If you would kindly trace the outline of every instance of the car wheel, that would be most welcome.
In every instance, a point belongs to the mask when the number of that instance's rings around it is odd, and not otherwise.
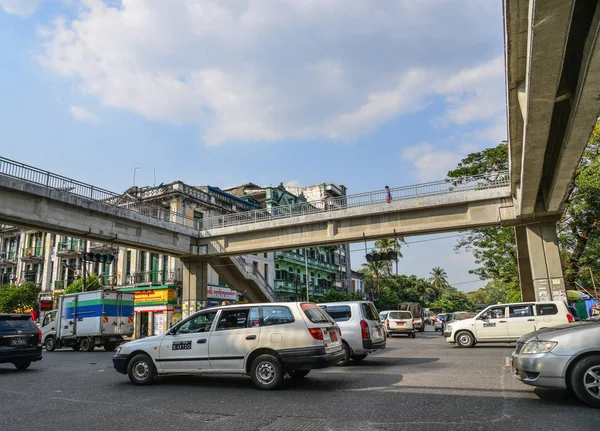
[[[456,342],[459,347],[472,347],[474,344],[474,338],[472,334],[468,332],[464,331],[462,331],[457,334],[455,338]]]
[[[593,355],[584,358],[578,361],[573,368],[569,377],[570,383],[570,387],[580,400],[593,407],[600,408],[600,355]]]
[[[48,336],[46,339],[44,344],[47,352],[51,352],[55,350],[56,345],[55,344],[55,340],[53,336]]]
[[[352,360],[356,362],[359,362],[365,359],[368,355],[366,354],[361,354],[359,355],[354,355],[352,356]]]
[[[291,371],[289,374],[291,379],[301,379],[305,377],[309,374],[310,370],[299,370],[295,371]]]
[[[250,375],[253,383],[258,389],[267,390],[277,389],[283,383],[284,375],[284,369],[279,359],[272,355],[268,354],[258,356],[252,363]]]
[[[347,343],[343,342],[342,344],[342,348],[344,352],[344,358],[336,365],[341,366],[346,366],[350,362],[351,356],[351,352],[349,347]]]
[[[127,368],[127,374],[131,382],[136,385],[150,385],[154,380],[156,373],[152,360],[147,354],[138,354],[129,361]]]
[[[31,365],[31,361],[17,361],[19,362],[15,362],[14,364],[17,369],[21,371],[26,369]]]

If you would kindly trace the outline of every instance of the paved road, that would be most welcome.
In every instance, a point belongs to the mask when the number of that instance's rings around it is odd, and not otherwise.
[[[486,430],[600,430],[600,411],[584,407],[573,397],[561,391],[539,391],[514,381],[505,362],[513,348],[504,345],[461,349],[447,345],[439,333],[427,332],[412,339],[398,337],[389,340],[387,349],[370,357],[359,365],[312,372],[303,382],[288,382],[282,390],[270,392],[255,390],[248,377],[181,377],[166,379],[151,387],[135,387],[112,369],[111,354],[100,350],[89,354],[68,350],[45,353],[43,361],[33,364],[27,372],[17,373],[11,365],[0,365],[0,430],[104,430],[180,429],[191,430],[261,430],[265,431],[320,430]]]

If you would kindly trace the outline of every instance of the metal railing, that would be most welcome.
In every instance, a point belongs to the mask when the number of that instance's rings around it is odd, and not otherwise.
[[[252,280],[269,295],[271,296],[274,302],[277,302],[278,298],[273,288],[259,271],[254,267],[247,263],[243,257],[239,256],[232,256],[231,260],[238,269],[247,280]],[[251,270],[247,269],[251,266]]]
[[[277,251],[275,254],[275,260],[282,260],[291,261],[303,265],[305,264],[305,257],[301,254],[286,250],[282,251]],[[307,261],[309,267],[314,268],[318,268],[327,271],[337,271],[337,265],[333,263],[322,260],[312,256],[309,254]]]
[[[27,258],[42,258],[44,255],[44,248],[41,246],[36,246],[34,247],[29,247],[23,248],[22,257]]]
[[[387,204],[387,192],[383,190],[325,199],[324,200],[293,204],[266,209],[262,209],[224,215],[203,219],[203,230],[233,226],[321,213],[327,213],[352,208],[364,206],[383,205]],[[510,186],[510,176],[508,170],[496,173],[458,178],[450,178],[445,180],[396,188],[390,189],[391,201],[412,200],[427,197],[467,191],[492,189]]]
[[[11,252],[0,252],[0,261],[12,263],[17,261],[17,252],[13,251],[9,251]]]
[[[124,285],[153,284],[172,284],[179,285],[183,283],[182,269],[178,269],[174,271],[161,270],[155,271],[146,271],[136,272],[125,276]]]
[[[126,194],[120,194],[43,170],[12,160],[0,156],[0,175],[13,178],[79,197],[84,199],[127,210],[152,218],[159,220],[191,227],[193,226],[193,219],[184,215],[159,206],[137,200]]]
[[[57,253],[60,254],[76,253],[84,251],[83,248],[83,241],[79,240],[70,240],[66,241],[62,241],[57,244]]]

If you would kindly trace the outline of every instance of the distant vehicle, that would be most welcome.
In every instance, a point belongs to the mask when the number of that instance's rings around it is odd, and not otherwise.
[[[343,348],[346,355],[339,365],[347,365],[351,359],[357,362],[366,358],[371,353],[386,347],[386,343],[385,330],[373,303],[369,301],[350,301],[346,302],[338,302],[317,304],[331,316],[340,327],[342,334]]]
[[[437,314],[434,320],[434,328],[436,332],[439,331],[443,331],[443,323],[447,317],[450,313],[439,313],[441,314]]]
[[[397,309],[405,311],[410,311],[413,317],[414,321],[414,326],[417,331],[423,332],[425,328],[424,317],[424,311],[421,305],[417,302],[409,302],[405,303],[401,303]]]
[[[476,316],[476,313],[469,311],[462,311],[460,312],[455,312],[451,313],[447,316],[446,320],[442,322],[442,332],[444,337],[449,337],[450,333],[447,328],[448,325],[453,322],[468,319]]]
[[[30,314],[0,314],[0,363],[12,363],[19,370],[25,370],[34,362],[42,359],[41,331],[32,320]]]
[[[529,302],[494,305],[490,306],[474,317],[448,324],[447,331],[451,334],[446,340],[452,344],[456,343],[459,347],[472,347],[477,343],[513,342],[520,337],[537,329],[553,327],[574,322],[574,317],[570,312],[566,303],[562,301],[547,301],[545,302]]]
[[[414,319],[410,311],[402,311],[390,310],[381,312],[386,315],[385,324],[386,335],[389,336],[396,334],[405,334],[414,339],[416,335],[416,328],[414,323]]]
[[[112,351],[129,336],[133,335],[134,297],[133,293],[125,293],[112,290],[100,290],[63,295],[58,298],[58,309],[46,313],[42,325],[42,339],[47,351],[52,353],[56,348],[71,347],[77,351],[93,351],[96,346],[103,346],[105,350]]]
[[[337,364],[344,356],[339,328],[328,314],[312,303],[275,303],[232,305],[209,308],[196,313],[169,329],[166,333],[129,342],[117,348],[112,362],[117,372],[127,375],[134,385],[149,385],[158,377],[174,374],[198,375],[215,374],[249,375],[256,388],[267,390],[275,389],[281,386],[286,375],[292,378],[303,378],[313,369],[324,368]]]
[[[595,317],[576,323],[563,325],[530,333],[518,339],[516,348],[511,357],[511,365],[514,375],[525,384],[533,386],[566,389],[572,390],[582,401],[595,408],[600,408],[600,317]]]

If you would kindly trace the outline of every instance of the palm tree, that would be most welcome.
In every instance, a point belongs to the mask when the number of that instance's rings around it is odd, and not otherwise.
[[[380,261],[374,261],[370,262],[366,262],[361,265],[368,270],[372,274],[376,284],[376,291],[378,295],[381,291],[380,286],[380,280],[382,276],[388,273],[388,262]]]
[[[444,269],[440,267],[434,267],[430,272],[431,278],[430,276],[429,280],[438,294],[442,292],[445,288],[450,287],[447,279],[448,275]]]

